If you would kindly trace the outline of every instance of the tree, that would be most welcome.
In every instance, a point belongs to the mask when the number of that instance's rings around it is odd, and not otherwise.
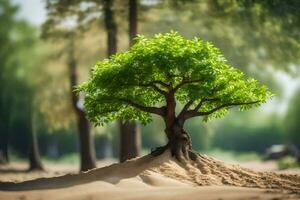
[[[208,14],[222,20],[224,24],[228,24],[233,27],[239,27],[243,35],[243,40],[247,42],[247,48],[240,48],[241,53],[249,54],[250,49],[258,54],[256,62],[263,62],[262,64],[266,63],[280,69],[283,69],[290,73],[299,73],[299,69],[294,69],[293,65],[299,65],[299,57],[300,53],[299,48],[299,42],[300,36],[299,32],[300,22],[300,1],[294,0],[287,1],[273,0],[267,0],[263,1],[253,0],[250,1],[246,0],[241,1],[237,0],[225,0],[221,1],[209,1],[208,4],[209,10]]]
[[[15,78],[12,68],[16,63],[11,54],[15,49],[15,41],[13,41],[11,35],[14,30],[17,23],[14,19],[14,17],[17,11],[17,7],[12,5],[9,1],[0,1],[0,23],[1,27],[7,27],[0,29],[0,41],[1,45],[0,52],[0,83],[1,81],[0,88],[0,164],[9,162],[8,148],[10,127],[9,126],[11,118],[11,113],[10,111],[12,106],[11,102],[13,97],[9,86],[13,83]]]
[[[124,123],[120,122],[120,144],[120,161],[123,162],[129,159],[136,157],[140,154],[141,139],[140,138],[140,132],[136,122],[132,121],[129,121]],[[129,41],[129,45],[131,46],[135,43],[134,38],[136,37],[138,28],[137,23],[137,0],[129,0],[128,3],[128,23],[129,31],[128,29]]]
[[[86,171],[88,170],[96,167],[96,159],[94,143],[93,138],[90,132],[90,124],[86,117],[86,115],[84,109],[81,105],[81,102],[79,98],[74,91],[74,87],[78,84],[77,81],[78,77],[77,72],[77,64],[74,53],[74,40],[71,35],[70,43],[68,47],[68,53],[69,51],[68,59],[68,63],[70,79],[70,90],[72,102],[72,105],[76,115],[77,119],[77,123],[79,136],[80,146],[80,155],[81,160],[80,169],[82,171]]]
[[[69,76],[70,90],[70,98],[73,109],[76,116],[77,124],[80,146],[80,171],[86,171],[96,167],[96,159],[94,143],[92,135],[90,129],[90,124],[85,115],[84,109],[81,105],[80,98],[74,93],[73,89],[77,84],[78,77],[77,66],[77,61],[75,57],[75,38],[79,35],[78,31],[74,28],[65,28],[61,27],[63,20],[60,15],[63,14],[59,12],[60,5],[52,2],[48,2],[48,20],[44,23],[43,28],[43,38],[48,39],[56,40],[60,40],[64,42],[65,46],[64,50],[66,50],[67,54],[67,63]]]
[[[28,116],[27,120],[27,126],[26,128],[28,129],[30,137],[29,152],[28,151],[29,159],[29,170],[44,170],[39,151],[37,135],[37,130],[36,119],[33,106],[34,106],[33,99],[30,99],[30,101],[28,101],[32,103],[27,104],[28,108],[27,112]]]
[[[18,7],[11,4],[9,0],[0,1],[0,23],[1,27],[5,27],[0,30],[0,44],[1,42],[0,55],[0,111],[0,163],[2,158],[2,162],[9,162],[8,145],[13,146],[12,142],[14,142],[12,136],[17,135],[21,138],[25,139],[25,145],[31,153],[28,154],[28,158],[30,163],[30,169],[42,169],[38,149],[38,143],[35,132],[32,128],[32,125],[35,125],[31,115],[35,110],[32,102],[36,96],[36,92],[39,84],[30,76],[34,76],[37,71],[37,66],[40,66],[41,56],[36,53],[40,51],[37,44],[37,32],[35,28],[31,26],[25,21],[20,20],[16,18]],[[21,127],[19,132],[15,131],[18,125]],[[35,59],[32,59],[32,55],[35,55]],[[29,143],[33,144],[30,149]],[[26,140],[29,141],[27,145]],[[39,161],[39,167],[37,164]]]
[[[81,30],[79,31],[88,29],[92,25],[95,20],[98,25],[103,21],[107,37],[107,56],[109,57],[117,52],[117,24],[115,19],[116,17],[114,11],[119,8],[123,9],[125,5],[124,1],[105,0],[99,1],[90,1],[86,0],[72,1],[57,1],[49,0],[47,8],[52,14],[52,19],[47,20],[47,24],[51,25],[54,19],[63,22],[72,19],[76,24],[74,29]],[[139,133],[138,128],[134,122],[128,122],[126,123],[119,123],[120,127],[120,133],[121,149],[123,149],[120,153],[120,161],[122,161],[135,157],[139,154],[140,144]],[[131,17],[131,22],[135,21],[136,25],[136,16],[137,2],[132,0],[129,7],[130,9],[130,13],[134,13],[133,17]],[[130,37],[130,44],[134,43],[132,39],[136,34],[136,26],[131,26],[130,30],[133,30]],[[135,7],[131,6],[135,4]],[[85,4],[85,6],[81,5]]]
[[[272,95],[266,87],[258,83],[255,79],[245,77],[241,71],[230,66],[217,48],[210,43],[199,39],[187,40],[175,32],[164,34],[158,34],[150,39],[140,36],[136,38],[137,42],[129,51],[117,54],[96,64],[93,69],[91,79],[77,87],[77,91],[85,92],[85,105],[89,119],[98,126],[116,119],[129,120],[139,120],[145,124],[151,121],[151,113],[160,116],[165,124],[165,132],[168,142],[165,146],[160,147],[153,151],[152,155],[159,155],[167,149],[179,160],[186,158],[196,159],[195,155],[192,151],[190,136],[184,129],[184,123],[189,119],[202,116],[204,121],[223,116],[231,107],[239,107],[242,111],[263,104]],[[176,107],[177,101],[184,105],[181,111],[176,114]]]

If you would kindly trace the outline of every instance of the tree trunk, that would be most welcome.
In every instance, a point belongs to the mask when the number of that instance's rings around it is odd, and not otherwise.
[[[9,131],[10,129],[7,124],[9,123],[7,119],[10,117],[6,116],[5,115],[6,119],[0,117],[0,151],[0,164],[7,164],[9,161],[8,149],[9,135]]]
[[[96,163],[95,150],[93,139],[91,134],[90,133],[90,125],[88,121],[85,116],[85,113],[81,112],[83,113],[77,113],[77,121],[79,133],[80,147],[81,162],[81,166],[80,170],[82,171],[86,171],[88,170],[96,167]]]
[[[165,150],[170,149],[171,153],[176,159],[180,161],[184,159],[190,159],[194,160],[196,156],[192,151],[192,146],[191,139],[188,133],[184,130],[183,125],[184,127],[184,119],[181,117],[176,117],[176,111],[175,113],[176,103],[175,94],[173,88],[168,94],[166,97],[166,112],[164,117],[164,121],[166,126],[165,132],[168,139],[168,143],[165,146],[156,148],[155,150],[150,153],[155,156],[162,154]]]
[[[0,149],[0,164],[7,164],[9,162],[8,158],[8,154],[7,149]]]
[[[140,132],[136,122],[132,121],[132,122],[123,123],[119,122],[120,124],[120,162],[123,162],[129,159],[136,157],[140,155],[140,149],[141,143]],[[137,32],[137,1],[135,0],[129,0],[129,45],[131,46],[133,45],[135,41],[133,40],[135,36],[136,38]]]
[[[114,13],[112,9],[113,4],[113,0],[104,0],[104,14],[105,26],[107,34],[107,55],[110,56],[116,53],[117,51],[117,26],[114,17]]]
[[[39,152],[38,141],[37,137],[36,132],[35,120],[32,111],[30,111],[31,113],[28,120],[29,120],[28,127],[29,132],[30,136],[29,155],[29,170],[44,170]]]
[[[171,155],[175,157],[179,161],[183,159],[190,159],[195,160],[194,156],[192,152],[192,146],[191,139],[189,135],[184,129],[182,125],[179,124],[181,123],[175,122],[173,125],[168,128],[165,129],[165,132],[168,139],[168,143],[164,146],[156,148],[151,154],[155,156],[162,154],[165,150],[169,149],[171,151]]]
[[[137,125],[133,122],[127,123],[123,123],[119,120],[120,132],[120,161],[122,162],[128,159],[133,158],[139,155],[140,149],[140,139],[138,130]],[[105,25],[107,33],[107,55],[110,56],[116,53],[117,51],[117,26],[114,17],[114,13],[112,8],[113,4],[113,0],[105,0],[104,3]],[[135,29],[129,29],[135,31],[128,35],[130,35],[130,39],[134,34],[135,37],[136,33],[136,26],[135,24]],[[132,18],[135,22],[136,24],[136,19]],[[136,8],[135,11],[136,13]]]
[[[80,170],[82,171],[86,171],[88,170],[96,167],[96,163],[95,148],[92,135],[91,136],[90,129],[90,125],[86,117],[84,112],[83,107],[80,103],[80,99],[79,98],[73,90],[74,90],[74,88],[77,84],[77,64],[74,55],[74,50],[73,41],[71,41],[70,49],[69,62],[70,83],[72,102],[73,108],[74,108],[77,119],[77,123],[79,136],[80,148],[80,157],[81,161]]]
[[[1,133],[0,134],[1,134],[0,141],[0,164],[7,164],[9,162],[8,147],[8,130],[6,129],[2,126],[0,128]]]
[[[129,45],[132,46],[135,42],[134,38],[137,36],[138,30],[138,18],[137,20],[138,15],[137,4],[137,0],[129,0]]]
[[[140,143],[141,139],[140,138],[140,133],[136,123],[132,122],[129,122],[125,123],[119,122],[121,134],[120,147],[120,162],[123,162],[127,160],[136,157],[138,154],[139,156]]]

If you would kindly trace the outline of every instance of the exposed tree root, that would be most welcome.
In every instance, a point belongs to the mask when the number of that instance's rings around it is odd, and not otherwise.
[[[164,175],[174,179],[185,180],[192,183],[196,185],[228,185],[244,187],[248,187],[270,189],[274,189],[284,191],[286,191],[300,195],[300,176],[294,175],[288,175],[280,174],[269,172],[258,172],[236,165],[226,164],[222,162],[201,154],[195,152],[191,150],[188,150],[188,157],[185,156],[182,151],[179,155],[171,155],[175,158],[175,162],[183,168],[184,173],[178,170],[178,174],[174,169],[172,169],[172,165],[164,165],[158,168],[158,172],[164,174]],[[153,151],[152,154],[154,156],[160,155],[166,151],[170,147],[166,146],[160,147]],[[172,173],[167,172],[172,171]]]

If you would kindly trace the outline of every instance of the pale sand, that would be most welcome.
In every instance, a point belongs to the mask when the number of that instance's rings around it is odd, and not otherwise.
[[[0,200],[8,200],[13,199],[24,200],[33,199],[37,200],[50,199],[68,199],[72,200],[81,199],[110,199],[114,200],[121,199],[141,199],[145,200],[166,199],[263,199],[300,199],[300,177],[295,175],[284,175],[273,173],[257,172],[235,165],[229,165],[203,155],[200,156],[198,162],[180,163],[172,158],[168,151],[159,157],[146,156],[119,164],[115,164],[105,167],[92,170],[88,172],[51,178],[44,178],[18,183],[0,183]]]

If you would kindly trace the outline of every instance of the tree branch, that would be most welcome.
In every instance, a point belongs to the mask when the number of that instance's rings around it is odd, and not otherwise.
[[[140,104],[134,102],[128,99],[118,98],[117,100],[121,101],[125,103],[142,111],[150,113],[159,115],[160,116],[164,116],[165,112],[164,114],[164,107],[156,108],[158,107],[152,107],[144,106]]]
[[[168,89],[170,89],[171,85],[168,84],[162,81],[155,80],[155,81],[150,82],[154,84],[159,84],[164,87]]]
[[[191,105],[193,104],[194,100],[189,100],[191,101],[187,102],[181,111],[178,116],[178,118],[182,118],[187,110],[188,110]]]
[[[138,86],[151,87],[156,91],[165,96],[166,94],[167,96],[167,92],[161,89],[157,86],[156,87],[155,83],[151,82],[146,84],[141,84]]]
[[[202,99],[200,99],[202,100],[198,103],[194,109],[194,111],[198,111],[202,106],[204,102],[210,102],[219,100],[219,98],[208,99],[204,98]]]
[[[196,110],[191,110],[186,112],[184,116],[184,120],[194,117],[199,116],[205,116],[213,113],[223,108],[228,107],[243,105],[246,105],[258,103],[260,101],[256,101],[252,102],[236,102],[223,104],[214,108],[209,111],[205,112],[199,112]]]
[[[173,90],[174,90],[175,93],[178,89],[187,84],[193,83],[197,83],[201,81],[200,79],[196,80],[184,80],[184,79],[180,82],[182,83],[180,83],[176,86],[175,86]]]

